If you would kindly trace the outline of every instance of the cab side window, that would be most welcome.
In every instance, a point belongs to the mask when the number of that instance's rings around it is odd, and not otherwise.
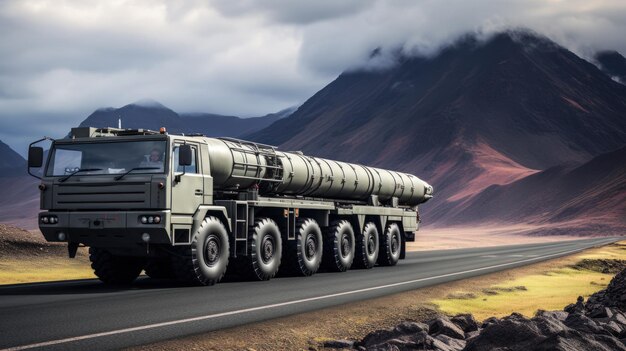
[[[178,145],[174,147],[173,154],[173,167],[176,173],[182,173],[184,169],[186,173],[194,174],[198,174],[198,169],[196,159],[197,161],[197,148],[194,146],[192,146],[192,162],[190,166],[183,167],[179,165],[179,147]]]

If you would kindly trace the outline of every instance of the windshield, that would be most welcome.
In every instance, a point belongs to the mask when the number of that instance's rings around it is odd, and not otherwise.
[[[164,173],[164,158],[166,147],[166,141],[130,141],[128,142],[114,142],[71,144],[59,144],[54,146],[49,164],[47,168],[47,176],[65,176],[81,170],[78,175],[122,174],[136,168],[132,173]]]

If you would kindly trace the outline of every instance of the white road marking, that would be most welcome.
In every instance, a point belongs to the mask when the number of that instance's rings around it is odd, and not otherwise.
[[[483,258],[495,258],[499,256],[497,255],[484,255],[479,257]]]
[[[517,254],[511,254],[513,255],[508,255],[508,257],[517,257],[515,258],[522,257],[526,257],[525,255]]]
[[[314,301],[327,299],[383,289],[443,278],[508,266],[531,261],[578,252],[588,248],[578,248],[580,249],[571,250],[558,253],[530,258],[523,260],[457,272],[450,273],[429,277],[372,287],[343,292],[308,298],[267,305],[214,314],[158,323],[91,334],[19,346],[3,349],[1,351],[16,351],[40,347],[44,347],[95,338],[115,335],[169,326],[206,320],[252,312],[304,303]]]

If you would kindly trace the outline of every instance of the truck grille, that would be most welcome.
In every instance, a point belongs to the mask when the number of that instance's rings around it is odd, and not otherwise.
[[[57,184],[53,186],[53,205],[55,209],[129,209],[150,208],[150,183],[136,183],[106,184],[99,183],[97,184]]]

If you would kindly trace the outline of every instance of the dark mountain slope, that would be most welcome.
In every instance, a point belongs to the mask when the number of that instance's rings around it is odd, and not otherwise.
[[[615,51],[603,51],[596,54],[595,57],[596,62],[599,64],[601,69],[612,78],[617,78],[618,81],[623,84],[626,84],[626,58],[619,53]]]
[[[25,172],[26,162],[23,157],[16,152],[7,145],[0,140],[0,177],[4,177],[27,173]]]
[[[442,211],[432,213],[434,220],[443,219],[448,223],[495,222],[503,221],[516,222],[522,221],[538,223],[580,221],[587,223],[616,224],[626,228],[626,146],[615,151],[600,155],[580,166],[556,166],[506,185],[493,185],[465,203],[457,203]]]

